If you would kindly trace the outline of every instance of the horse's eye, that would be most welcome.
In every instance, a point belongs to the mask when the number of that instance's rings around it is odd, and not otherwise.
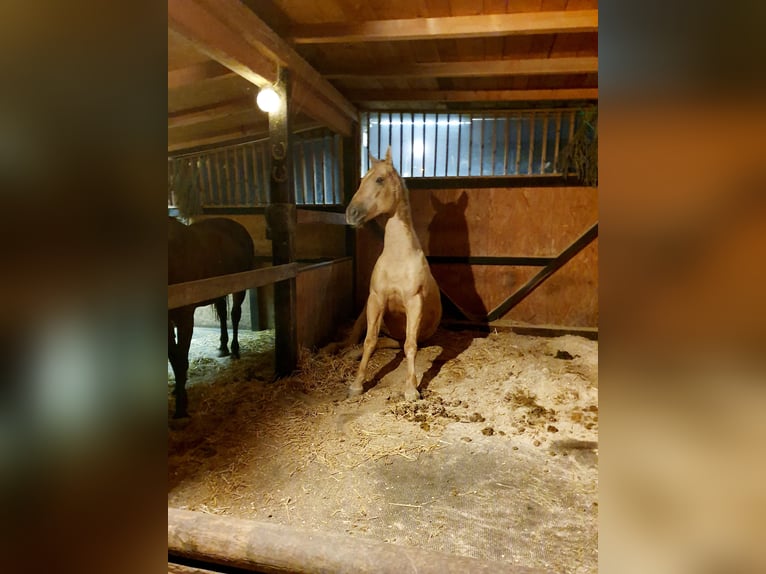
[[[378,184],[382,184],[384,180],[384,178],[383,177],[379,177],[376,179],[376,183]]]

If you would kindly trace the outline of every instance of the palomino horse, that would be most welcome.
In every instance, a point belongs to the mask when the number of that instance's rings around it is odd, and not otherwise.
[[[168,285],[250,270],[254,262],[254,247],[252,239],[247,230],[235,221],[223,218],[208,219],[186,226],[170,216],[168,222]],[[175,375],[176,418],[188,416],[186,386],[188,366],[188,356],[193,330],[195,307],[214,303],[221,327],[219,356],[229,356],[226,310],[226,296],[217,299],[194,304],[168,311],[168,356]],[[233,294],[233,304],[231,312],[233,331],[231,350],[234,357],[239,359],[238,327],[241,316],[241,307],[247,291],[241,291]],[[178,335],[176,339],[174,326]]]
[[[370,155],[371,168],[362,180],[346,211],[346,222],[356,228],[375,218],[384,226],[384,246],[372,272],[369,297],[366,306],[367,331],[361,360],[357,374],[349,389],[349,396],[362,394],[368,360],[376,347],[382,321],[390,337],[403,342],[407,365],[404,394],[407,401],[420,399],[415,372],[415,360],[418,342],[428,339],[434,334],[441,319],[442,310],[439,289],[431,273],[419,240],[413,228],[407,187],[393,165],[389,146],[385,160],[377,160]],[[361,331],[361,317],[353,331]]]

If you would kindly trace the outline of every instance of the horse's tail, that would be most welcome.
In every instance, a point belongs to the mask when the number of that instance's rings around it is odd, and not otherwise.
[[[228,297],[229,296],[225,295],[215,302],[214,306],[218,320],[221,322],[225,322],[227,320],[228,312]],[[223,309],[223,316],[221,316],[221,309]],[[219,303],[223,303],[219,307]]]

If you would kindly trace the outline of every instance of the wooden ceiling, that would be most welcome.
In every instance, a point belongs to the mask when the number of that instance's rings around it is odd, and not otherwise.
[[[259,87],[275,81],[279,65],[291,69],[294,128],[326,125],[339,133],[350,134],[359,110],[370,108],[464,108],[479,103],[509,106],[523,103],[597,99],[598,95],[598,0],[168,0],[168,151],[173,152],[266,135],[268,117],[254,105]]]

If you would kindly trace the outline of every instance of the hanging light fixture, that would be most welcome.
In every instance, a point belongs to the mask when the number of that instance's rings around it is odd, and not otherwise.
[[[279,109],[281,103],[281,99],[279,95],[272,86],[266,86],[260,90],[257,96],[256,101],[258,106],[262,111],[270,113]]]

